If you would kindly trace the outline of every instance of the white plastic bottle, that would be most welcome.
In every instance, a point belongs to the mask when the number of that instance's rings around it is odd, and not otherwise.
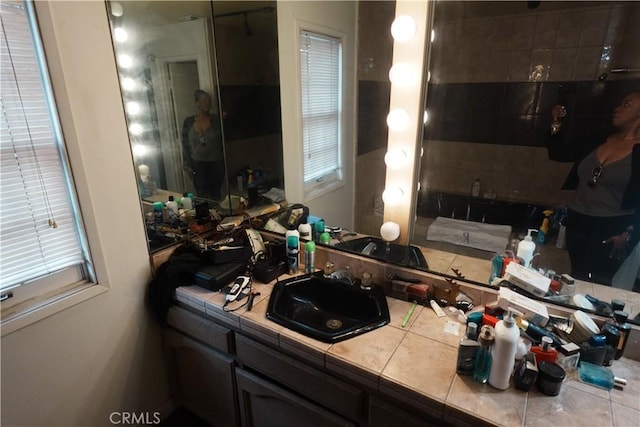
[[[193,205],[192,200],[190,194],[185,192],[182,197],[181,202],[183,209],[188,210],[189,210],[193,209]]]
[[[167,209],[173,213],[177,218],[179,215],[179,210],[177,202],[174,200],[174,196],[169,196],[168,200],[165,205]]]
[[[311,225],[306,222],[302,223],[298,226],[298,231],[301,239],[308,241],[312,240],[312,232]]]
[[[536,245],[533,241],[531,234],[536,229],[529,229],[527,234],[522,241],[519,242],[517,249],[517,257],[524,259],[524,266],[528,268],[531,266],[531,262],[535,251]]]
[[[506,390],[509,386],[512,373],[514,368],[516,352],[520,334],[510,310],[505,317],[496,324],[495,329],[495,342],[492,354],[492,363],[488,382],[493,387],[502,390]]]

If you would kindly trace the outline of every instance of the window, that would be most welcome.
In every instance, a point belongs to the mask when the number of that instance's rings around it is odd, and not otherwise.
[[[32,4],[28,2],[2,0],[0,4],[0,70],[1,76],[0,105],[0,147],[1,151],[0,200],[0,292],[2,296],[2,322],[18,315],[43,306],[94,281],[92,270],[58,120]]]
[[[341,134],[342,92],[342,41],[336,38],[303,30],[300,34],[300,57],[302,118],[304,181],[306,195],[320,190],[342,180],[341,152],[342,148]]]

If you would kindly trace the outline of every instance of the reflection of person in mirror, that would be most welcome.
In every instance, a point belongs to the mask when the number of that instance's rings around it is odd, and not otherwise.
[[[184,121],[182,129],[182,141],[184,169],[192,175],[196,196],[216,200],[220,200],[225,171],[222,141],[219,118],[210,112],[211,108],[211,97],[206,91],[196,90],[194,95],[197,112],[194,116],[187,117]]]
[[[640,90],[627,95],[614,110],[612,121],[615,130],[611,134],[578,141],[566,141],[563,120],[569,113],[564,106],[556,105],[552,111],[551,135],[547,142],[549,159],[566,162],[573,161],[574,165],[561,189],[575,191],[575,199],[569,207],[567,218],[567,246],[571,262],[571,275],[578,279],[610,285],[613,277],[625,258],[640,239]]]

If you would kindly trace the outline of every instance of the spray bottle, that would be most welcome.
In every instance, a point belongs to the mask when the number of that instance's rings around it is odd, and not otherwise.
[[[294,226],[285,233],[286,241],[286,254],[288,270],[289,274],[293,275],[298,273],[299,263],[299,241],[300,235],[298,231]]]
[[[533,229],[529,229],[527,234],[522,241],[519,242],[517,250],[517,257],[522,258],[524,262],[524,267],[530,268],[533,257],[535,251],[536,245],[533,241],[531,233],[538,230]]]

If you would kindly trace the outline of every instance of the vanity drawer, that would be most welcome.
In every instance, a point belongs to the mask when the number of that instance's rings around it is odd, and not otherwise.
[[[229,329],[219,325],[205,318],[201,315],[195,314],[176,306],[172,306],[169,310],[167,320],[168,324],[174,328],[198,340],[215,349],[225,353],[233,354],[233,332]]]
[[[236,335],[236,342],[237,355],[242,364],[299,393],[309,399],[316,402],[325,407],[352,420],[362,420],[363,406],[363,391],[355,387],[334,378],[322,372],[244,336]]]

